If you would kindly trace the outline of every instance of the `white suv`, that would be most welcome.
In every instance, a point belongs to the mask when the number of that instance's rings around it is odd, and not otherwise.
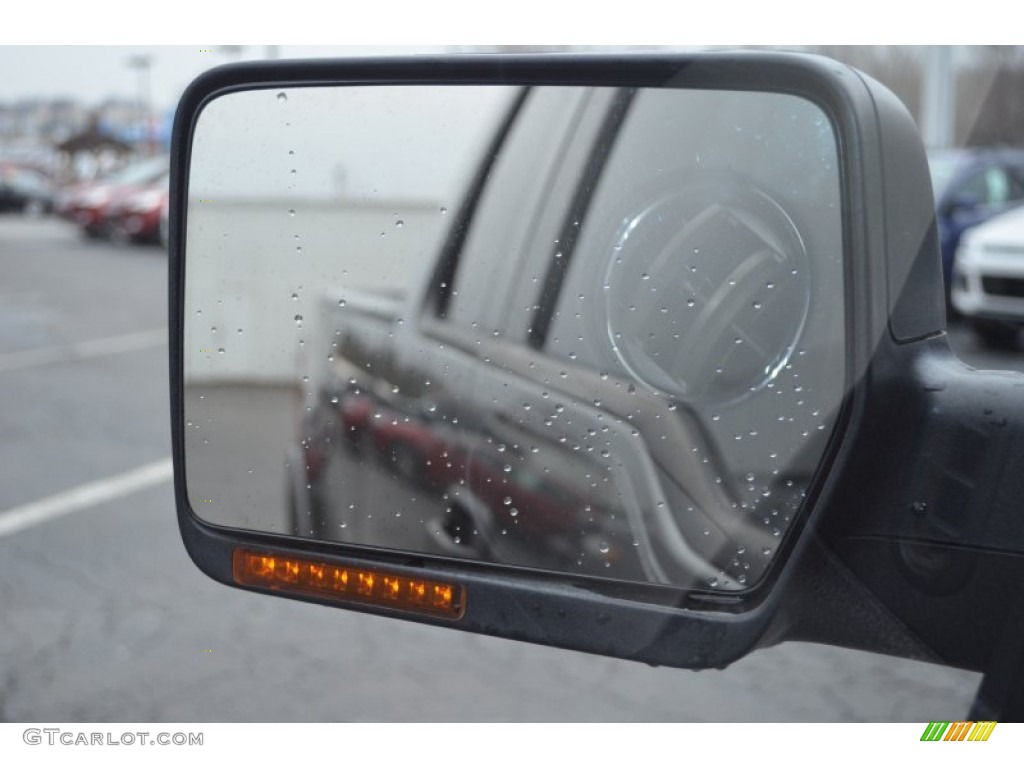
[[[951,296],[954,307],[967,318],[980,340],[988,347],[1007,348],[1016,345],[1019,328],[1024,325],[1024,207],[1019,207],[965,233],[957,252],[953,267]]]

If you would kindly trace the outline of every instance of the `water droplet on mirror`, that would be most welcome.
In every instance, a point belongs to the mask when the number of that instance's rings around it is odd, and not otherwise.
[[[291,299],[294,301],[298,301],[299,299],[299,297],[297,293],[292,293],[291,295]]]
[[[294,320],[296,324],[298,327],[302,327],[303,316],[299,314],[298,314],[294,316]]]
[[[600,541],[598,548],[602,554],[607,554],[610,550],[610,546],[608,542],[604,541]]]
[[[402,228],[404,225],[404,221],[400,219],[399,219],[395,221],[395,227],[398,228]]]
[[[225,349],[223,348],[219,348],[218,351],[218,353],[222,355],[225,354]]]
[[[297,214],[296,213],[295,209],[289,209],[288,212],[289,216],[293,217]]]
[[[279,92],[276,97],[278,101],[283,103],[287,101],[287,94],[284,92]]]

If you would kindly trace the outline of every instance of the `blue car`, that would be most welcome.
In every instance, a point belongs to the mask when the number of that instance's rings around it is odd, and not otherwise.
[[[929,153],[929,164],[933,182],[947,302],[948,307],[954,257],[961,238],[966,230],[1024,202],[1024,150],[1004,149],[960,149]]]

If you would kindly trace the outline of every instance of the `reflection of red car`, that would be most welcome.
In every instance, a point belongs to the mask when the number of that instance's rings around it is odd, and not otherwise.
[[[141,242],[158,242],[160,237],[161,213],[168,200],[168,179],[166,175],[152,184],[139,187],[120,196],[109,205],[107,216],[107,229],[113,238]]]
[[[74,223],[89,237],[106,237],[109,233],[109,214],[112,204],[155,182],[168,173],[168,159],[158,156],[132,165],[105,179],[72,187],[59,196],[56,207],[58,214]]]
[[[517,457],[507,458],[485,452],[473,453],[468,472],[471,490],[485,502],[497,521],[504,526],[515,526],[520,532],[543,535],[570,532],[578,532],[587,525],[587,517],[595,517],[584,499],[556,481],[542,473],[540,468]]]
[[[403,476],[415,483],[440,487],[449,482],[456,463],[453,459],[451,447],[438,432],[437,426],[424,418],[381,404],[369,396],[348,391],[339,403],[343,433],[350,446],[358,450],[370,447],[379,455],[392,462]]]

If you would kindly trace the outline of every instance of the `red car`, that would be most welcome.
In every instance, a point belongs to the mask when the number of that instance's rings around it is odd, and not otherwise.
[[[109,213],[114,203],[152,184],[168,174],[168,161],[166,157],[155,157],[134,164],[107,178],[69,188],[57,201],[57,213],[76,224],[87,237],[107,237],[110,233],[109,222]]]
[[[159,242],[161,235],[161,213],[167,204],[169,192],[168,185],[168,175],[163,176],[151,184],[139,187],[117,198],[107,208],[107,230],[112,238],[125,241],[144,242]]]

